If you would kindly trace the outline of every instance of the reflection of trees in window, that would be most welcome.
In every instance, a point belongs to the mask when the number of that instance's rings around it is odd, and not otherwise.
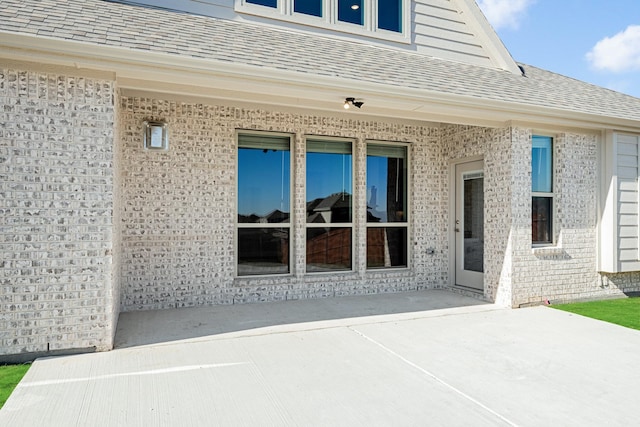
[[[407,155],[405,146],[368,144],[367,153],[367,268],[402,267],[407,266]]]

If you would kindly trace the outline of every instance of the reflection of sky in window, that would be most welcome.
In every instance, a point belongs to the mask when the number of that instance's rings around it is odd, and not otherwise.
[[[367,205],[371,212],[377,217],[381,217],[381,222],[386,222],[387,201],[388,161],[387,157],[381,157],[367,156]]]
[[[255,214],[263,216],[277,209],[283,212],[290,212],[290,151],[252,149],[246,148],[239,148],[238,153],[239,174],[238,179],[238,214],[247,215]]]
[[[333,194],[344,192],[352,195],[352,156],[348,154],[320,153],[309,152],[307,155],[307,178],[306,182],[307,190],[306,201],[312,201],[318,198],[324,198]]]
[[[545,137],[533,136],[532,155],[532,192],[552,192],[552,137]]]
[[[397,32],[402,32],[402,0],[378,0],[378,26],[379,28]]]

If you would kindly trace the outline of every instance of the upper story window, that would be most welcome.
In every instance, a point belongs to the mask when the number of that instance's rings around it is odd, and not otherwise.
[[[553,200],[554,196],[553,189],[553,138],[546,136],[534,136],[532,138],[532,244],[549,244],[553,243]]]
[[[236,11],[280,20],[356,34],[376,37],[396,41],[409,42],[409,10],[410,0],[236,0]]]

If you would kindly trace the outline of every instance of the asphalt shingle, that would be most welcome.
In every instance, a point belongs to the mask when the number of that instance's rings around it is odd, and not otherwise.
[[[182,56],[275,69],[284,69],[305,74],[376,83],[399,87],[542,107],[623,119],[640,120],[640,99],[526,65],[526,77],[505,71],[438,59],[405,50],[277,28],[153,8],[136,6],[101,0],[3,0],[0,9],[0,31],[41,35],[61,39],[174,55],[177,62]]]

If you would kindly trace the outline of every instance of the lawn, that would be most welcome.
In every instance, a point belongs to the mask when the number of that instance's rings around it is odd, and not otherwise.
[[[2,407],[9,397],[11,393],[26,373],[30,366],[29,364],[23,364],[19,365],[4,365],[0,366],[0,408]]]
[[[616,324],[630,328],[640,330],[640,296],[634,298],[630,298],[565,304],[551,306],[557,309]]]

